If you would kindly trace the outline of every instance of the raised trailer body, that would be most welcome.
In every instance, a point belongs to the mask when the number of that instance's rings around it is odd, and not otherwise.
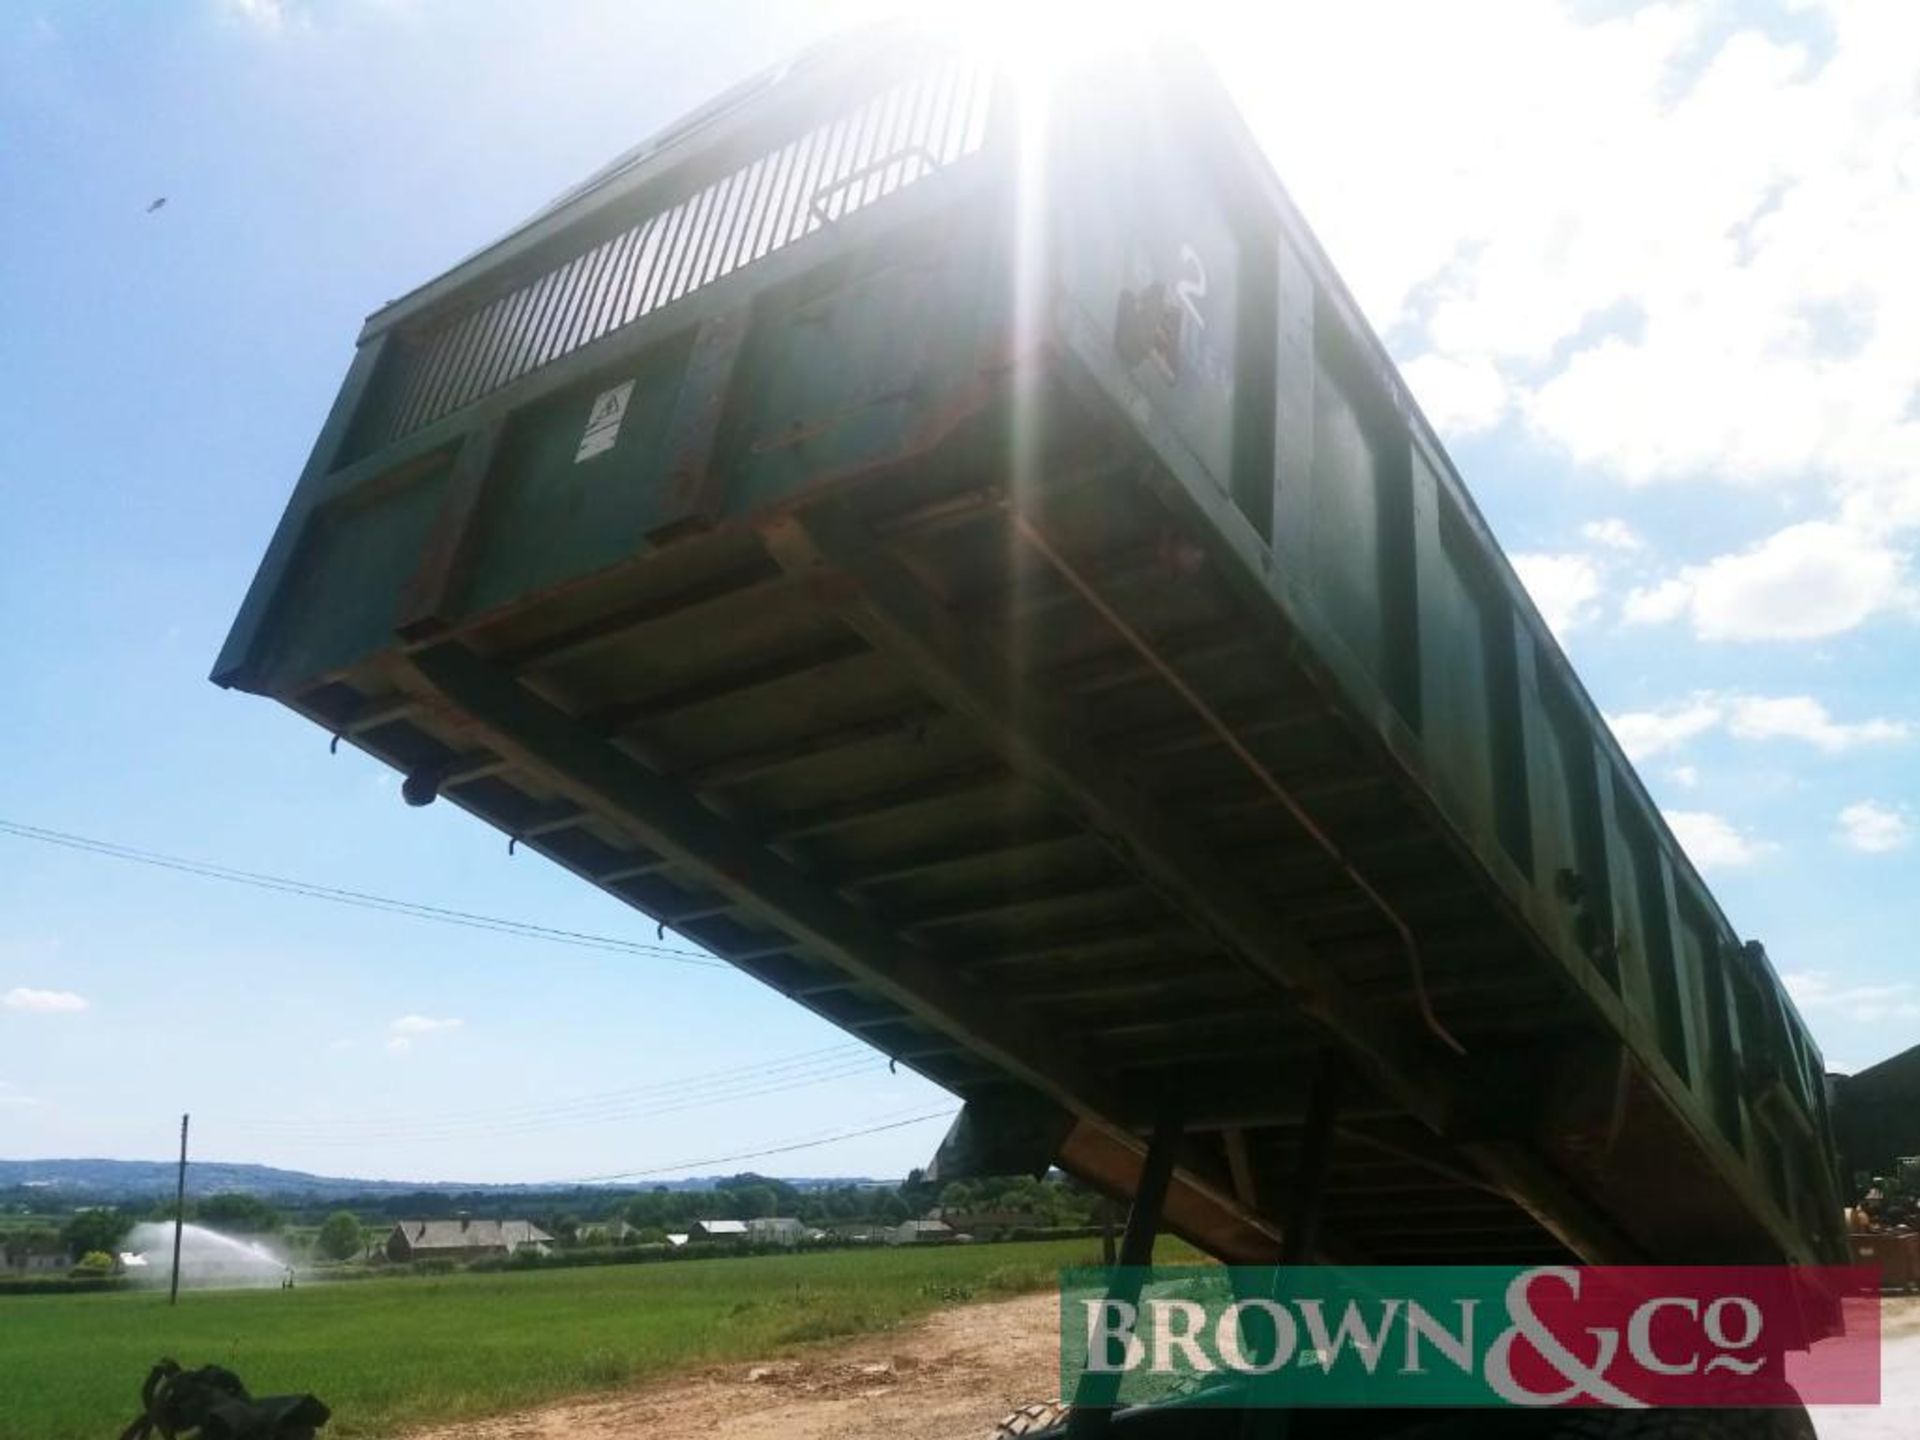
[[[1760,947],[1742,942],[1675,841],[1511,570],[1418,408],[1224,96],[1188,59],[1116,60],[1062,77],[1043,101],[974,55],[894,36],[831,47],[737,92],[617,163],[509,237],[374,316],[214,674],[221,683],[273,696],[405,773],[409,799],[452,801],[968,1100],[963,1150],[984,1166],[1052,1160],[1117,1195],[1135,1192],[1155,1125],[1179,1134],[1165,1223],[1230,1261],[1282,1256],[1303,1176],[1321,1159],[1312,1255],[1380,1263],[1536,1261],[1845,1262],[1821,1057]],[[1336,1074],[1338,1113],[1308,1113]]]

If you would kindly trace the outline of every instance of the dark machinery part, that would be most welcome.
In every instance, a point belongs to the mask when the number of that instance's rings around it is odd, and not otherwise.
[[[1843,1168],[1850,1200],[1857,1201],[1874,1178],[1896,1174],[1900,1160],[1920,1154],[1920,1045],[1856,1074],[1828,1076]]]
[[[154,1365],[141,1389],[141,1413],[122,1431],[121,1440],[178,1440],[312,1440],[330,1418],[330,1408],[311,1394],[252,1397],[236,1373],[214,1364],[187,1371],[169,1357]]]

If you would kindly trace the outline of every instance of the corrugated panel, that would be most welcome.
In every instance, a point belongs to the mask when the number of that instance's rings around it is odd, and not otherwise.
[[[992,90],[991,70],[979,60],[956,56],[927,68],[485,305],[450,318],[408,343],[401,355],[386,427],[373,443],[388,443],[446,416],[550,363],[975,153],[984,142]]]

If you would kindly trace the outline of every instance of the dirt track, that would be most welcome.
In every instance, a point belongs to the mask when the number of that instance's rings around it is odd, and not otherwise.
[[[1885,1301],[1882,1313],[1881,1402],[1877,1407],[1834,1407],[1814,1410],[1815,1426],[1821,1440],[1911,1440],[1920,1435],[1920,1300],[1904,1297]]]
[[[823,1345],[764,1364],[717,1367],[616,1395],[566,1402],[485,1420],[415,1432],[408,1440],[632,1440],[651,1435],[699,1435],[705,1440],[827,1440],[885,1435],[891,1440],[985,1440],[996,1421],[1021,1404],[1052,1398],[1057,1387],[1058,1309],[1054,1294],[1043,1294],[947,1311],[900,1333]],[[1821,1440],[1911,1440],[1920,1434],[1920,1302],[1896,1299],[1884,1312],[1883,1405],[1869,1409],[1815,1411]]]
[[[983,1440],[998,1420],[1020,1404],[1052,1398],[1058,1386],[1058,1300],[1052,1292],[942,1312],[905,1331],[811,1348],[768,1363],[717,1367],[626,1392],[413,1433],[408,1440],[625,1440],[654,1435],[700,1435],[705,1440],[833,1440],[838,1437],[886,1435],[891,1440]]]

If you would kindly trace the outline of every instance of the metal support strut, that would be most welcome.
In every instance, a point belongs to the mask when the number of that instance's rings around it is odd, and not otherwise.
[[[1109,1286],[1107,1301],[1137,1306],[1146,1268],[1150,1264],[1166,1197],[1183,1134],[1183,1122],[1177,1113],[1168,1109],[1156,1121],[1120,1245],[1119,1266]],[[1119,1371],[1096,1371],[1090,1366],[1083,1373],[1071,1406],[1068,1422],[1068,1440],[1085,1440],[1107,1433],[1123,1376]]]
[[[1342,1058],[1336,1051],[1324,1054],[1315,1076],[1302,1133],[1299,1156],[1289,1189],[1279,1263],[1283,1268],[1311,1264],[1318,1247],[1345,1076]],[[1289,1412],[1283,1409],[1246,1408],[1240,1429],[1241,1440],[1284,1440],[1289,1427]],[[1287,1279],[1283,1274],[1270,1299],[1286,1300]]]
[[[1431,1004],[1420,947],[1412,928],[1396,908],[1361,872],[1341,848],[1219,714],[1138,629],[1126,621],[1056,547],[1034,519],[1008,500],[1004,502],[1013,532],[1026,541],[1138,656],[1174,690],[1249,772],[1283,806],[1302,829],[1379,912],[1399,938],[1406,955],[1417,1009],[1426,1028],[1453,1053],[1464,1056],[1467,1050],[1438,1017]]]
[[[1319,1234],[1325,1211],[1325,1198],[1344,1082],[1344,1067],[1340,1055],[1329,1051],[1318,1066],[1306,1113],[1298,1162],[1289,1191],[1279,1262],[1284,1266],[1309,1264],[1318,1248]]]

